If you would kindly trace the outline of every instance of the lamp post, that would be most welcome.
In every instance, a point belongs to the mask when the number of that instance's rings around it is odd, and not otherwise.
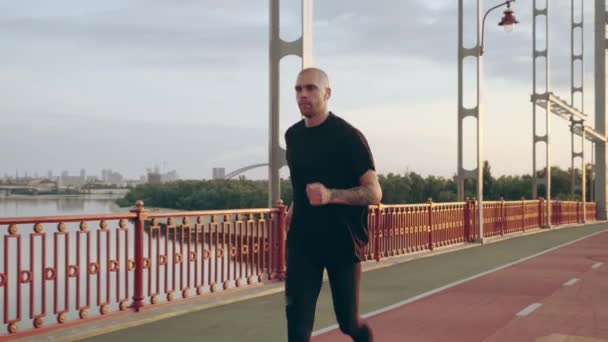
[[[608,125],[606,119],[606,113],[608,105],[606,94],[607,85],[606,70],[606,63],[608,47],[606,40],[606,23],[608,22],[606,0],[595,0],[594,12],[595,20],[595,33],[594,38],[595,54],[594,58],[595,72],[595,130],[605,136],[608,132]],[[597,218],[605,221],[608,217],[607,202],[607,172],[606,170],[608,155],[605,142],[599,141],[595,145],[595,152],[594,150],[596,172],[594,172],[595,177],[594,182],[594,196],[597,202]]]
[[[501,7],[506,5],[507,9],[505,10],[502,18],[498,25],[504,28],[505,32],[509,33],[513,31],[513,26],[519,23],[515,17],[512,10],[510,8],[510,4],[516,0],[508,0],[504,2],[489,9],[485,14],[483,18],[482,24],[481,41],[480,51],[480,55],[483,55],[484,51],[484,40],[485,22],[488,14],[497,9]]]
[[[464,0],[459,0],[459,43],[458,58],[459,62],[458,71],[458,92],[459,96],[458,105],[458,174],[457,178],[458,184],[457,188],[459,201],[464,201],[464,182],[465,178],[477,178],[478,218],[479,242],[484,242],[483,233],[483,151],[482,144],[483,138],[482,121],[483,117],[481,84],[482,78],[483,47],[485,20],[492,11],[503,6],[507,6],[502,19],[497,25],[504,27],[506,31],[510,32],[513,25],[518,23],[513,14],[513,12],[510,8],[510,3],[516,0],[509,0],[491,8],[485,14],[481,20],[481,10],[483,7],[483,0],[477,0],[477,46],[473,48],[464,48],[464,25],[463,4]],[[463,167],[463,120],[469,116],[474,116],[477,120],[477,170],[465,170]],[[477,58],[476,95],[477,93],[476,107],[472,108],[464,108],[463,82],[464,58],[469,57]]]

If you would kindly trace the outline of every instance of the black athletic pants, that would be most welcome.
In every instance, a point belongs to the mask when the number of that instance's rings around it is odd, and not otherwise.
[[[288,326],[288,342],[308,342],[311,336],[314,320],[317,299],[322,285],[323,269],[327,268],[328,276],[331,289],[335,314],[341,331],[357,342],[364,342],[373,341],[372,332],[369,326],[359,318],[358,312],[359,300],[359,289],[361,270],[361,262],[354,262],[337,265],[329,265],[313,262],[304,256],[288,251],[286,283],[286,311]]]

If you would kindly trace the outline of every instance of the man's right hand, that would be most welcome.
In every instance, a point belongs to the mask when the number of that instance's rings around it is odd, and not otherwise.
[[[288,232],[290,228],[291,223],[293,214],[293,203],[289,208],[287,213],[285,217],[285,228],[286,232]]]

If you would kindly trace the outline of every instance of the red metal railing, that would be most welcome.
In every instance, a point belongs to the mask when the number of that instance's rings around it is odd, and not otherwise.
[[[540,219],[540,200],[532,201],[522,200],[520,201],[512,201],[506,202],[502,200],[498,202],[490,202],[484,203],[485,208],[484,215],[484,237],[490,237],[501,235],[510,234],[516,232],[525,231],[529,229],[538,228],[542,226]]]
[[[253,284],[285,279],[284,206],[280,203],[276,208],[262,209],[152,213],[145,210],[139,201],[130,213],[103,215],[11,218],[0,218],[0,254],[4,258],[0,265],[0,294],[2,310],[0,314],[8,332],[0,335],[0,341],[10,337],[31,335],[46,329],[59,329],[65,324],[115,313],[139,311],[147,307],[184,298],[243,287]],[[479,208],[475,201],[452,203],[434,203],[429,200],[426,204],[369,206],[370,241],[365,250],[366,260],[374,260],[474,241],[478,238],[477,215]],[[545,202],[541,199],[536,201],[484,202],[484,237],[494,237],[546,226]],[[583,221],[582,203],[555,201],[552,205],[552,225]],[[595,220],[596,203],[586,203],[587,221]]]
[[[582,202],[574,202],[556,201],[552,203],[552,214],[553,222],[557,222],[558,224],[571,223],[583,222],[583,211]],[[587,203],[586,206],[587,210],[591,210],[591,213],[586,213],[587,218],[595,218],[595,203]]]
[[[7,234],[1,234],[0,293],[2,310],[0,314],[9,334],[27,335],[36,333],[44,327],[59,328],[65,323],[121,312],[138,311],[149,305],[174,300],[178,294],[181,298],[245,286],[251,284],[284,279],[284,235],[284,230],[276,228],[283,226],[284,208],[236,210],[159,213],[148,213],[139,200],[136,208],[129,213],[112,215],[68,216],[17,218],[0,218],[0,227]],[[0,340],[7,338],[6,334],[0,334]],[[29,329],[28,320],[36,330]]]
[[[589,220],[591,217],[591,220],[595,219],[597,216],[596,209],[596,205],[598,205],[594,202],[590,203],[586,203],[586,220]]]
[[[499,202],[488,202],[484,203],[484,236],[491,237],[500,235],[504,235],[505,216],[505,212],[504,201]],[[514,207],[521,207],[515,203]]]
[[[431,202],[432,218],[432,227],[431,225],[433,247],[441,247],[464,242],[465,236],[465,211],[468,206],[464,203],[446,203],[432,204]]]
[[[3,305],[2,317],[9,333],[16,333],[18,324],[26,317],[30,319],[35,328],[42,327],[48,315],[53,314],[59,324],[67,321],[68,315],[77,316],[83,319],[87,317],[90,309],[94,305],[102,315],[109,311],[110,306],[116,306],[124,310],[129,300],[134,261],[129,242],[133,238],[126,221],[136,218],[136,214],[127,214],[116,215],[74,216],[0,219],[0,224],[8,227],[8,233],[4,235],[2,243],[4,263],[1,275],[0,288],[2,292]],[[52,225],[55,231],[49,234],[45,231]],[[24,230],[29,226],[32,230],[28,235]]]

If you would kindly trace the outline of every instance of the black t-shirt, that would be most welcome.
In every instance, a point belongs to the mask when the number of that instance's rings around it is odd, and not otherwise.
[[[346,121],[330,112],[326,120],[320,125],[313,127],[306,127],[303,119],[291,127],[285,133],[287,162],[289,166],[293,191],[293,215],[288,237],[288,248],[296,250],[325,263],[353,262],[363,258],[363,250],[369,239],[368,220],[368,207],[336,204],[330,204],[323,206],[311,206],[306,193],[306,184],[320,182],[330,189],[347,189],[359,186],[359,178],[370,169],[375,170],[373,158],[366,140],[362,133]]]

